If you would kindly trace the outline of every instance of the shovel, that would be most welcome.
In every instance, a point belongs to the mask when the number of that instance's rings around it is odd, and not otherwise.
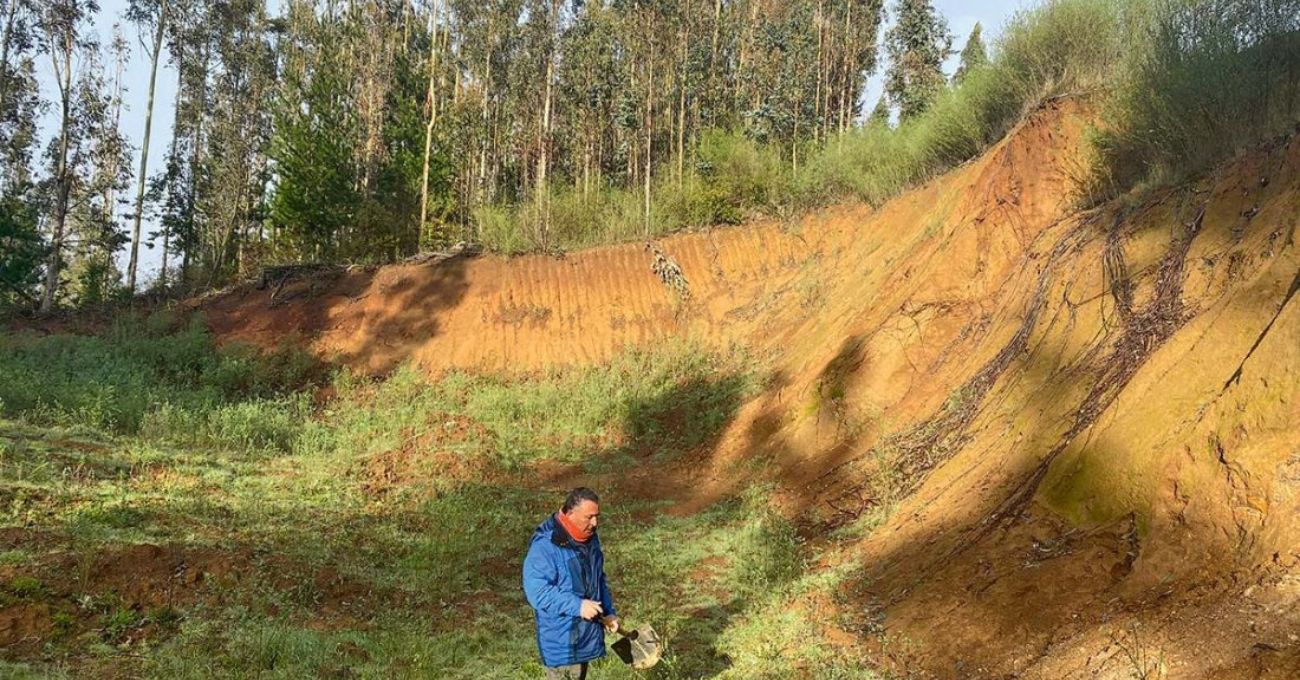
[[[613,643],[611,647],[617,656],[626,664],[637,670],[649,669],[658,663],[662,654],[662,643],[656,632],[648,624],[629,631],[623,631],[619,640]]]

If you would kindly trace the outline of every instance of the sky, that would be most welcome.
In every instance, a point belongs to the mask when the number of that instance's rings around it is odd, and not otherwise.
[[[123,132],[135,149],[131,168],[133,173],[138,172],[139,148],[143,135],[148,87],[149,63],[147,50],[142,47],[134,27],[122,18],[128,0],[101,0],[101,9],[94,26],[100,42],[104,46],[112,40],[114,23],[121,23],[123,32],[132,47],[132,54],[124,75],[125,95],[125,109],[122,115]],[[976,22],[982,23],[986,43],[991,47],[1006,21],[1017,11],[1029,5],[1029,0],[934,0],[935,8],[947,18],[950,30],[955,35],[954,50],[960,50]],[[177,87],[177,74],[168,64],[159,67],[155,97],[154,116],[149,155],[149,174],[153,175],[160,166],[170,139],[174,98]],[[141,247],[141,273],[146,282],[155,277],[160,266],[161,250]],[[878,74],[870,79],[863,96],[864,112],[868,114],[880,96],[883,77]],[[48,61],[39,62],[39,74],[46,99],[53,102],[55,85]],[[42,130],[48,139],[55,129],[54,111],[52,106],[43,120]],[[955,53],[946,65],[946,71],[951,74],[956,69],[957,57]],[[124,271],[129,251],[125,250],[119,254],[119,261]],[[134,180],[128,195],[135,197]],[[152,227],[147,224],[141,230],[147,233]],[[886,6],[892,8],[894,2],[889,0]]]

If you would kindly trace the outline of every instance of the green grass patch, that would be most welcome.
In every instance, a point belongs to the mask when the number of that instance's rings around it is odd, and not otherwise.
[[[178,330],[173,320],[162,314],[142,319],[124,316],[103,336],[0,334],[0,413],[35,424],[87,428],[108,433],[135,434],[148,421],[154,429],[169,425],[165,434],[188,436],[196,428],[215,440],[247,438],[258,443],[283,443],[283,434],[260,431],[262,417],[274,414],[278,406],[274,398],[291,393],[320,378],[321,368],[309,355],[288,345],[282,350],[268,354],[250,347],[232,346],[218,351],[200,316],[194,316]],[[259,413],[249,413],[248,401],[254,399],[268,400]],[[235,403],[246,404],[234,412],[218,408]]]
[[[1292,132],[1300,118],[1300,0],[1258,0],[1250,2],[1210,2],[1186,0],[1150,0],[1129,5],[1124,13],[1126,52],[1117,66],[1117,77],[1105,108],[1105,123],[1097,138],[1099,199],[1141,184],[1152,186],[1181,181],[1209,169],[1213,164],[1269,137]]]
[[[105,363],[85,376],[55,363],[40,399],[7,402],[0,420],[0,523],[40,533],[0,559],[23,569],[21,578],[0,586],[6,601],[59,603],[40,657],[3,669],[12,676],[105,673],[157,678],[344,677],[530,678],[539,676],[530,611],[520,591],[518,572],[533,528],[556,509],[563,491],[539,480],[535,466],[560,464],[602,473],[674,459],[713,444],[764,379],[743,352],[709,352],[685,343],[625,353],[605,364],[512,377],[463,371],[434,382],[408,366],[381,380],[339,371],[333,378],[334,399],[318,406],[289,384],[212,379],[225,361],[256,361],[217,350],[198,326],[170,331],[91,338],[0,337],[10,374],[33,376],[38,359],[82,367]],[[614,593],[627,624],[653,624],[670,646],[654,678],[747,677],[751,637],[788,635],[797,623],[769,616],[797,593],[812,555],[760,488],[687,517],[666,516],[659,501],[624,496],[608,488],[602,531]],[[100,580],[99,561],[141,543],[167,547],[195,568],[223,555],[234,571],[185,587]],[[98,420],[76,415],[96,379],[106,376],[134,401],[123,407],[107,404]],[[206,346],[186,359],[193,369],[182,371],[131,350],[132,343]],[[768,663],[775,673],[826,668],[813,654],[788,654]],[[595,666],[592,678],[642,678],[610,660]],[[173,588],[161,608],[137,600],[160,586]],[[77,556],[68,574],[54,569],[69,554]]]

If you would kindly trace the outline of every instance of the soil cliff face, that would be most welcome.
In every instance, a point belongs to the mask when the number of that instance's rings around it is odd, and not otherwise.
[[[1086,104],[1069,99],[1050,102],[982,157],[877,209],[844,205],[790,224],[773,223],[673,237],[658,244],[682,269],[690,295],[675,291],[652,272],[654,254],[640,243],[555,256],[457,257],[436,263],[318,274],[234,290],[199,305],[220,338],[272,345],[287,339],[307,343],[324,357],[378,374],[411,360],[433,374],[452,369],[522,371],[608,359],[623,348],[685,337],[706,346],[745,345],[771,374],[765,391],[741,410],[720,442],[692,461],[693,481],[668,490],[684,513],[755,480],[774,481],[813,537],[883,505],[894,510],[852,550],[856,576],[843,589],[835,639],[868,646],[898,671],[936,677],[1169,678],[1300,677],[1300,301],[1300,257],[1295,242],[1300,210],[1300,141],[1292,136],[1253,150],[1194,183],[1080,211],[1073,192],[1085,167]]]

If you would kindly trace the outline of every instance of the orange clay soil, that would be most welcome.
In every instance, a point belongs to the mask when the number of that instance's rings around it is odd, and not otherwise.
[[[877,209],[849,204],[794,222],[674,236],[659,243],[689,279],[690,298],[682,301],[650,272],[652,254],[641,243],[600,248],[563,256],[479,257],[304,277],[258,290],[249,285],[196,304],[220,338],[271,346],[291,338],[334,361],[378,374],[411,360],[433,375],[452,369],[523,371],[606,360],[622,348],[684,337],[707,348],[744,344],[771,374],[762,393],[741,409],[719,442],[681,463],[600,480],[677,501],[673,511],[687,513],[755,481],[776,482],[780,500],[813,539],[879,505],[893,508],[885,523],[837,554],[855,566],[826,618],[830,640],[860,647],[902,675],[951,678],[1300,678],[1300,300],[1300,256],[1294,240],[1300,207],[1300,139],[1278,139],[1187,185],[1079,211],[1074,189],[1086,168],[1087,104],[1068,98],[1044,105],[984,156]],[[553,470],[545,479],[573,481],[568,471]]]

